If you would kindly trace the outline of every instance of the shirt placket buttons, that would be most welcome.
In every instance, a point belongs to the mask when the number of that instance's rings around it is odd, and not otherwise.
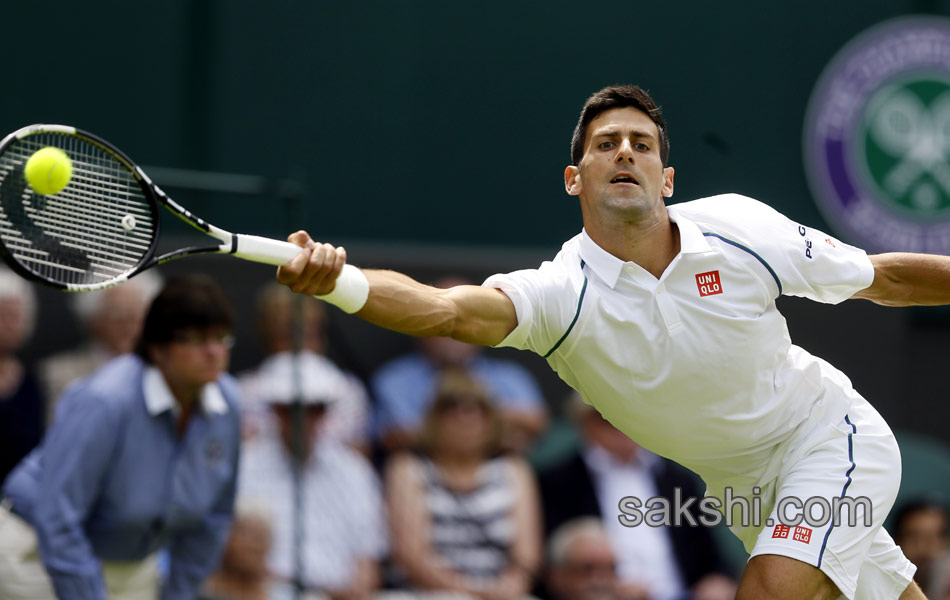
[[[660,283],[656,289],[655,296],[658,307],[669,332],[673,335],[682,329],[682,323],[674,300],[666,290],[664,284]]]

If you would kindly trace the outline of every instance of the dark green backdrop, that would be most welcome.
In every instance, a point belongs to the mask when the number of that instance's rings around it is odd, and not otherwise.
[[[801,156],[801,132],[806,102],[818,76],[833,54],[854,35],[881,20],[914,12],[950,14],[948,2],[913,0],[804,0],[796,2],[512,2],[350,2],[215,0],[151,0],[132,2],[7,2],[3,8],[6,89],[0,101],[0,131],[39,121],[61,121],[89,129],[113,141],[141,163],[293,177],[305,180],[309,190],[304,213],[290,223],[285,214],[228,198],[199,199],[197,209],[228,228],[283,235],[291,226],[304,226],[329,238],[554,247],[580,226],[574,201],[563,193],[561,176],[578,107],[591,92],[608,83],[635,82],[653,91],[669,119],[679,200],[733,190],[761,198],[799,220],[824,226],[805,185]]]
[[[635,82],[651,90],[667,112],[678,201],[731,190],[762,199],[799,221],[825,228],[805,182],[802,164],[802,127],[807,100],[824,66],[850,38],[882,20],[913,13],[950,15],[949,0],[800,0],[796,2],[484,1],[349,2],[217,0],[141,0],[133,2],[4,2],[1,9],[4,88],[0,98],[0,131],[35,122],[65,122],[99,133],[145,165],[234,172],[297,179],[306,186],[301,206],[292,212],[279,198],[175,192],[181,201],[227,229],[280,236],[300,226],[325,239],[365,250],[354,262],[397,266],[425,276],[444,270],[464,270],[479,277],[496,269],[534,266],[536,257],[549,256],[580,227],[576,202],[563,192],[562,172],[569,155],[569,138],[581,103],[606,83]],[[783,300],[795,341],[845,369],[893,423],[947,439],[948,408],[943,373],[950,358],[950,332],[940,314],[887,310],[856,302],[833,308]],[[271,277],[270,270],[216,257],[199,268],[215,270],[234,293],[243,328],[234,366],[246,366],[255,360],[249,300],[255,286]],[[59,295],[43,292],[42,323],[25,355],[30,359],[75,342],[79,337]],[[352,362],[363,372],[409,343],[340,318]],[[538,359],[522,356],[544,379],[553,402],[564,392]],[[198,266],[183,262],[163,268],[166,274]]]

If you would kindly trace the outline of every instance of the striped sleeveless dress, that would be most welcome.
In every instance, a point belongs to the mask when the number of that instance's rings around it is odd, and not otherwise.
[[[515,533],[512,513],[516,499],[506,459],[496,458],[485,463],[477,472],[475,488],[465,491],[453,490],[446,485],[437,467],[429,459],[423,459],[423,476],[427,491],[426,500],[431,519],[430,540],[437,553],[455,570],[478,581],[495,578],[510,565],[509,550]]]

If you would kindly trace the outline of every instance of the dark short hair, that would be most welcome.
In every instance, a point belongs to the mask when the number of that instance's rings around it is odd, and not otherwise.
[[[573,165],[578,166],[584,154],[584,146],[589,124],[599,115],[611,109],[630,107],[640,110],[649,116],[657,126],[659,134],[660,155],[664,168],[668,163],[670,145],[666,130],[666,125],[660,108],[646,91],[636,85],[618,85],[606,87],[597,92],[586,101],[581,111],[579,119],[573,134],[571,148],[571,160]]]
[[[145,362],[150,363],[149,346],[171,342],[176,333],[189,328],[204,330],[215,328],[231,329],[233,325],[233,312],[223,291],[217,283],[205,276],[190,275],[173,279],[166,284],[151,304],[145,318],[142,331],[135,351]]]

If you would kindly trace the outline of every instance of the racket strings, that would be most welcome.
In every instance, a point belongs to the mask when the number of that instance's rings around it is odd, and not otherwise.
[[[0,239],[8,252],[20,265],[46,279],[76,286],[99,284],[132,272],[148,254],[155,236],[157,225],[152,206],[130,170],[112,154],[85,139],[62,133],[40,133],[15,140],[0,156]],[[23,166],[34,152],[49,145],[64,150],[72,161],[73,175],[68,185],[56,194],[42,195],[33,191],[23,176]]]

